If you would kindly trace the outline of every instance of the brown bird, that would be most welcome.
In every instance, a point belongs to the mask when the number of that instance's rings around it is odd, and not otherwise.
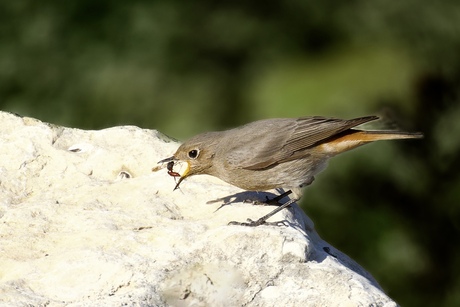
[[[273,200],[279,200],[293,192],[294,197],[268,214],[255,221],[251,220],[247,223],[231,222],[230,224],[256,226],[266,223],[267,219],[301,198],[302,194],[302,188],[312,183],[315,175],[326,168],[328,159],[338,154],[371,142],[382,140],[420,138],[424,136],[420,133],[416,133],[393,131],[366,131],[353,128],[364,123],[378,119],[376,115],[346,120],[316,116],[296,118],[278,118],[256,121],[230,130],[215,132],[208,132],[197,135],[189,139],[180,146],[172,157],[160,161],[157,163],[168,163],[168,172],[171,176],[180,177],[175,189],[177,189],[184,179],[192,175],[206,174],[214,176],[244,190],[259,191],[282,188],[287,191]],[[185,163],[185,169],[182,173],[174,172],[173,167],[179,162]]]

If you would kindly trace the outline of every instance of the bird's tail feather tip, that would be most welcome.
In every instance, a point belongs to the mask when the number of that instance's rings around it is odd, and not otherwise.
[[[424,137],[423,133],[419,132],[410,132],[390,131],[366,131],[366,133],[374,136],[378,138],[383,140],[386,139],[419,139]]]

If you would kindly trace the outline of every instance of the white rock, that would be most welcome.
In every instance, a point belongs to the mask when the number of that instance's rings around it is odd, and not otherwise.
[[[55,126],[0,111],[0,143],[2,151],[0,166],[0,304],[7,306],[331,306],[397,306],[382,290],[374,279],[352,260],[319,238],[312,223],[296,205],[277,214],[272,220],[285,220],[289,226],[262,226],[254,228],[226,225],[230,221],[244,221],[248,218],[256,219],[272,210],[271,206],[258,206],[240,202],[248,197],[264,199],[265,193],[245,192],[209,176],[197,176],[187,179],[179,190],[173,191],[175,183],[165,169],[152,172],[158,161],[171,155],[179,145],[158,132],[127,126],[94,131],[86,131]],[[231,200],[233,195],[236,201],[217,210],[223,202],[206,203],[221,198]]]

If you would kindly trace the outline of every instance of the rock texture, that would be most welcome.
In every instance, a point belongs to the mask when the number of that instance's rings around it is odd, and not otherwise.
[[[0,305],[11,306],[392,306],[396,305],[379,287],[372,277],[352,260],[322,240],[315,231],[313,224],[297,205],[276,215],[272,220],[285,220],[285,226],[262,226],[255,228],[226,225],[230,221],[244,221],[248,218],[255,219],[272,210],[270,206],[256,206],[241,200],[255,198],[263,199],[267,193],[244,192],[210,176],[197,176],[186,180],[179,190],[173,191],[174,179],[163,170],[152,172],[158,161],[171,155],[179,145],[158,132],[130,126],[118,127],[96,131],[87,131],[56,126],[33,119],[0,112],[0,140],[1,150],[0,175]],[[233,202],[224,207],[219,199]]]

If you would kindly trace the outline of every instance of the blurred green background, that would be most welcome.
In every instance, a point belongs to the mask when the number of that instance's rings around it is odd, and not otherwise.
[[[181,1],[175,0],[133,1],[33,1],[17,0],[0,2],[0,109],[70,127],[97,129],[119,125],[134,125],[158,130],[177,139],[184,139],[205,130],[224,129],[262,118],[319,115],[349,118],[374,114],[383,116],[403,129],[425,132],[424,140],[385,142],[366,146],[333,159],[329,167],[306,192],[301,205],[314,222],[320,235],[369,270],[391,297],[404,306],[460,306],[460,171],[460,3],[456,0],[429,1],[425,0],[385,1],[381,0],[321,1]]]

